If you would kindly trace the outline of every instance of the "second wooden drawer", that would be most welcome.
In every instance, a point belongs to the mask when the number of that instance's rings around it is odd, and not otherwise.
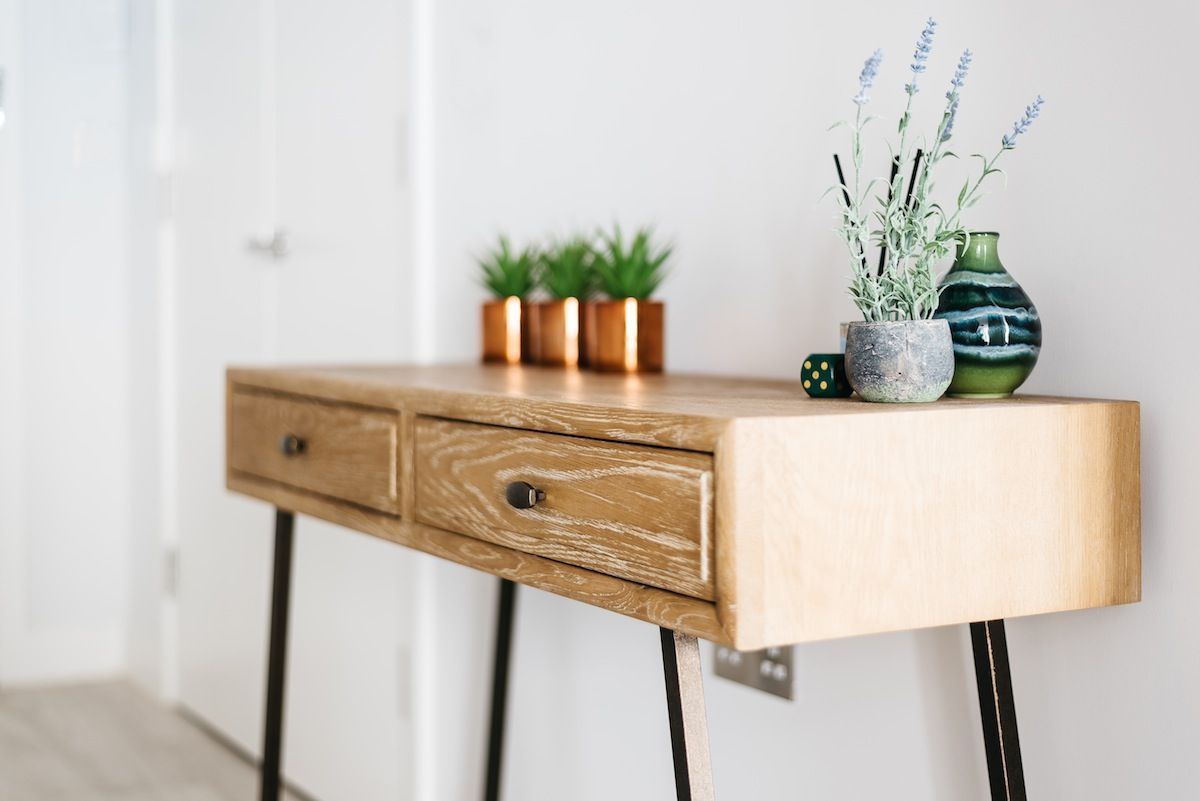
[[[415,427],[416,518],[420,522],[630,580],[709,600],[713,599],[712,488],[712,456],[704,454],[421,417]],[[545,498],[530,509],[517,509],[505,501],[507,485],[523,481],[545,492]]]

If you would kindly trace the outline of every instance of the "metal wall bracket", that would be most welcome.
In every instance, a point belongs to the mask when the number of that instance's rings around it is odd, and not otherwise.
[[[715,650],[715,675],[770,694],[790,700],[794,697],[793,664],[794,647],[790,646],[743,652],[718,645]]]

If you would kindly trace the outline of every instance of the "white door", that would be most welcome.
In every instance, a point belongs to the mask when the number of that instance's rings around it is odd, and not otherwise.
[[[140,437],[129,416],[131,388],[128,239],[127,40],[123,0],[0,1],[0,684],[41,683],[116,673],[124,666],[132,485],[130,464]]]
[[[271,512],[264,504],[230,496],[223,488],[223,369],[229,363],[401,360],[409,351],[402,337],[406,265],[405,192],[399,167],[407,46],[401,0],[178,0],[175,8],[176,226],[178,363],[177,480],[180,569],[179,593],[180,701],[251,753],[260,753],[270,568]],[[297,523],[285,719],[284,770],[289,779],[321,801],[407,798],[411,779],[409,733],[402,675],[408,649],[407,556],[396,547],[302,517]],[[265,245],[279,231],[288,253],[280,257],[247,247],[252,238]]]

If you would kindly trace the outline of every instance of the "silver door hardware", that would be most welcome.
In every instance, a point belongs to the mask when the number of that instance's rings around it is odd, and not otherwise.
[[[248,248],[252,251],[270,256],[275,259],[281,259],[287,256],[289,252],[289,235],[284,229],[275,229],[270,239],[253,237],[248,240]]]
[[[715,652],[715,675],[789,700],[793,699],[793,646],[779,647],[755,651],[742,652],[719,645]]]

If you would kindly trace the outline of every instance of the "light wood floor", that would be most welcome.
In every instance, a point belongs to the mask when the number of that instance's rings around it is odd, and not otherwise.
[[[0,692],[0,801],[255,801],[258,792],[255,768],[195,725],[126,684],[110,683]]]

